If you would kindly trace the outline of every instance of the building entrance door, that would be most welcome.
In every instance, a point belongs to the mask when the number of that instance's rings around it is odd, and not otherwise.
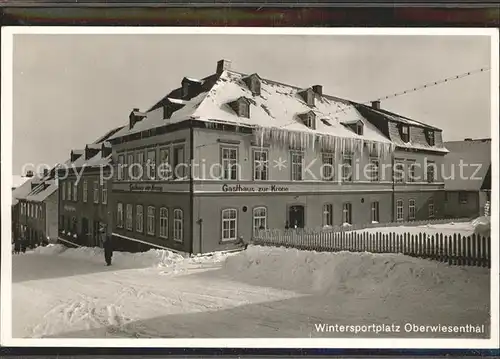
[[[302,205],[294,205],[289,208],[289,220],[290,228],[304,228],[305,222],[305,213],[304,206]]]
[[[101,247],[100,238],[99,227],[100,229],[100,223],[98,220],[94,220],[93,223],[93,236],[92,234],[93,241],[92,245],[95,246]]]

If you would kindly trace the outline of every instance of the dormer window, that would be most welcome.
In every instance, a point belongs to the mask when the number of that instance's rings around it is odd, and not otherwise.
[[[403,142],[409,142],[409,126],[404,124],[400,126],[400,135]]]
[[[240,98],[230,103],[229,104],[230,107],[236,112],[239,117],[249,118],[250,116],[250,102],[247,98],[243,97],[240,97]]]
[[[259,96],[261,93],[261,81],[260,77],[256,74],[252,74],[242,79],[243,81],[254,96]]]
[[[241,117],[249,118],[249,104],[244,101],[240,101],[238,105],[238,115]]]
[[[434,146],[435,145],[435,141],[434,132],[433,130],[426,130],[426,137],[427,141],[430,146]]]
[[[314,106],[314,92],[311,88],[307,88],[309,89],[303,90],[298,93],[301,98],[305,101],[308,106]]]
[[[198,93],[200,92],[203,81],[196,79],[184,77],[181,84],[182,84],[182,98],[184,99],[188,99],[194,96]]]
[[[362,122],[358,122],[355,126],[355,130],[356,134],[361,135],[363,135],[364,126]]]
[[[309,111],[309,112],[302,114],[299,115],[299,117],[302,121],[304,125],[311,129],[316,129],[316,116],[314,112],[313,111]]]
[[[350,129],[355,133],[359,135],[363,135],[364,129],[364,125],[362,121],[358,120],[359,121],[353,121],[345,122],[341,123],[346,126]]]

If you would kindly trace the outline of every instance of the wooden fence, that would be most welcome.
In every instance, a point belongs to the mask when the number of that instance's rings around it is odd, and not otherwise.
[[[281,235],[272,235],[278,233],[264,230],[254,236],[253,243],[257,245],[272,246],[280,246],[284,247],[327,252],[347,251],[356,252],[387,253],[399,253],[411,256],[441,261],[453,265],[491,267],[491,238],[477,235],[463,236],[458,234],[446,235],[439,233],[431,235],[427,233],[399,233],[391,232],[387,233],[349,232],[331,232],[325,231],[314,234],[306,234],[300,231],[293,230],[281,231]]]

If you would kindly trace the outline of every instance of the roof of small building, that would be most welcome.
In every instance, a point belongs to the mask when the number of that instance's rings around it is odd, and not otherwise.
[[[27,201],[42,202],[51,195],[58,189],[57,181],[55,179],[51,179],[45,181],[41,184],[33,189],[30,193],[26,198]]]
[[[444,158],[444,174],[445,190],[454,191],[478,191],[482,189],[491,189],[491,181],[488,185],[488,174],[491,170],[491,140],[485,139],[477,140],[455,141],[445,142],[445,145],[449,152]]]

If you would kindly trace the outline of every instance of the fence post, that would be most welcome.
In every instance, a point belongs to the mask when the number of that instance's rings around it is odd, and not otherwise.
[[[474,266],[475,265],[475,261],[473,255],[473,243],[475,243],[476,237],[475,233],[471,236],[467,237],[467,246],[466,244],[467,250],[467,257],[466,264],[470,266]]]
[[[457,256],[458,246],[457,242],[458,240],[457,235],[458,234],[454,233],[452,239],[452,264],[457,264]]]

